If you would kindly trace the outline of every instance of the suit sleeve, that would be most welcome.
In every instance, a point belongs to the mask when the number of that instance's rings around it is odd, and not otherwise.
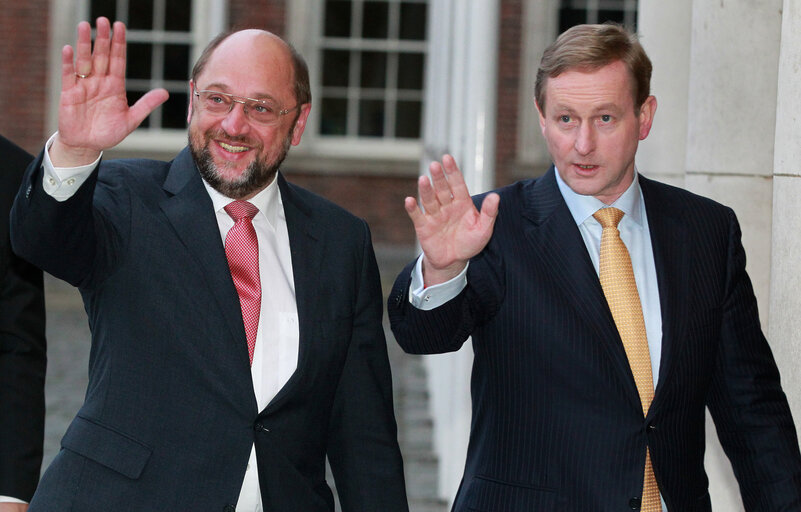
[[[389,512],[403,512],[408,511],[402,460],[397,439],[397,429],[394,415],[391,374],[382,322],[382,295],[379,275],[367,225],[362,222],[364,236],[362,241],[361,272],[358,279],[351,338],[345,363],[335,395],[328,437],[328,454],[343,512],[355,512],[367,510],[377,510]]]
[[[14,192],[19,185],[22,174],[31,156],[2,139],[2,150],[4,162],[0,219],[2,223],[0,246],[1,253],[0,275],[0,494],[30,501],[38,482],[42,458],[44,429],[44,382],[46,366],[45,318],[42,271],[12,253],[8,232],[8,215]]]
[[[471,259],[467,273],[467,285],[457,297],[436,308],[426,311],[414,307],[409,301],[411,274],[415,262],[410,263],[398,276],[388,298],[387,307],[392,330],[397,342],[406,352],[414,354],[434,354],[458,351],[477,326],[482,325],[496,313],[503,299],[505,288],[504,268],[502,254],[497,245],[497,241],[494,237],[487,247],[478,255]]]
[[[774,511],[801,510],[801,458],[796,431],[790,409],[781,385],[777,366],[760,326],[756,302],[751,283],[745,271],[745,253],[740,240],[740,229],[733,212],[730,211],[730,225],[726,291],[722,307],[721,339],[716,368],[708,398],[708,406],[714,420],[720,441],[731,462],[739,484],[746,510]]]

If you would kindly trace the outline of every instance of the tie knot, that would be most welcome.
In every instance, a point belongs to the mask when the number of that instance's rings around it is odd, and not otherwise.
[[[237,200],[230,203],[223,208],[235,222],[246,218],[251,219],[258,213],[258,208],[250,202]]]
[[[592,216],[601,224],[603,228],[607,228],[612,227],[617,228],[618,224],[624,215],[623,211],[613,207],[607,207],[597,210]]]

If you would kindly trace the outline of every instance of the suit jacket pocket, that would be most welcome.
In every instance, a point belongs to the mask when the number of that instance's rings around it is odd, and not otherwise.
[[[151,448],[118,431],[82,416],[77,416],[69,427],[61,442],[62,447],[94,461],[131,479],[139,478],[152,452]]]
[[[501,481],[487,477],[477,476],[471,480],[466,490],[465,502],[468,510],[482,512],[520,512],[531,511],[544,512],[557,510],[558,496],[556,489],[546,487]]]

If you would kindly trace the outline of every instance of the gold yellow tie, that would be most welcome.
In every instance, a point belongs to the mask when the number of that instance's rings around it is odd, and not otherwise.
[[[617,227],[624,214],[620,209],[610,207],[597,210],[593,217],[603,226],[600,255],[600,281],[630,364],[639,394],[644,415],[647,413],[654,395],[651,362],[641,304],[635,281],[629,254],[621,238]],[[658,487],[653,471],[649,452],[647,448],[644,472],[644,482],[641,508],[642,512],[662,512]]]

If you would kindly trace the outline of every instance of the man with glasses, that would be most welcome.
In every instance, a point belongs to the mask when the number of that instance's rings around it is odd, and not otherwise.
[[[62,450],[45,473],[29,510],[132,511],[334,511],[334,498],[325,479],[325,457],[330,461],[343,511],[407,511],[404,480],[393,409],[390,372],[383,332],[380,282],[367,224],[330,203],[286,181],[278,170],[291,145],[299,144],[311,106],[308,74],[302,58],[280,38],[258,29],[219,35],[196,62],[190,82],[189,146],[171,162],[132,160],[100,162],[101,151],[120,143],[168,94],[154,89],[129,108],[125,95],[125,26],[99,17],[93,51],[89,23],[80,23],[76,48],[63,48],[59,130],[26,175],[13,211],[12,236],[17,251],[52,274],[80,287],[93,332],[86,401],[62,440]]]

